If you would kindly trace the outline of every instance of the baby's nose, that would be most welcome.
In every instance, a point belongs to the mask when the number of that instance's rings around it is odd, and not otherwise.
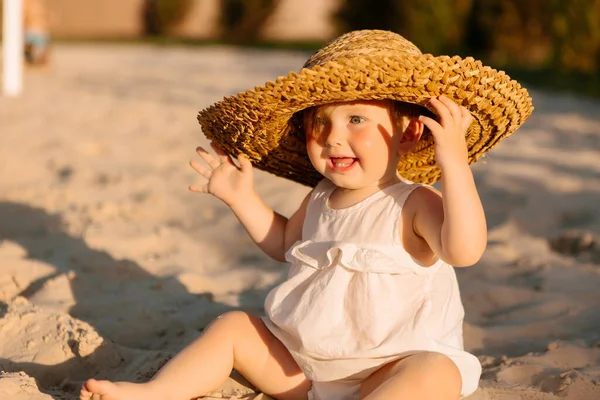
[[[327,147],[334,147],[339,146],[341,145],[343,141],[344,135],[341,129],[333,127],[329,128],[327,132],[324,132],[324,142]]]

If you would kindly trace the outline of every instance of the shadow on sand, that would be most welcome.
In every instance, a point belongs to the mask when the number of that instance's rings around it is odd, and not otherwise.
[[[60,215],[50,214],[42,209],[11,202],[0,202],[0,241],[12,241],[25,249],[27,259],[38,260],[53,267],[54,271],[35,280],[21,290],[19,294],[34,303],[49,285],[69,283],[62,289],[71,292],[72,300],[67,312],[73,317],[90,324],[98,333],[88,332],[95,347],[92,354],[82,354],[79,350],[81,340],[68,339],[65,343],[55,343],[73,353],[68,361],[54,365],[0,359],[0,368],[7,372],[23,371],[36,379],[42,389],[52,394],[52,387],[61,386],[61,390],[78,391],[80,381],[93,376],[100,378],[138,380],[148,379],[169,357],[169,353],[159,350],[173,351],[179,349],[198,336],[207,324],[218,315],[233,308],[228,305],[214,302],[210,293],[192,294],[176,278],[153,276],[132,260],[117,260],[107,252],[90,248],[82,238],[70,236],[64,229],[65,225]],[[241,309],[261,314],[262,309],[244,308],[243,298],[255,298],[265,293],[239,293]],[[8,308],[6,303],[0,303],[0,316],[5,316]],[[135,349],[121,346],[122,341],[136,344]],[[90,327],[80,326],[76,328],[78,335]]]

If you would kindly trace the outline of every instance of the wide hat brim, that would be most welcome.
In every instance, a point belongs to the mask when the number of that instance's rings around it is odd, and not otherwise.
[[[527,91],[502,71],[495,70],[470,57],[465,58],[419,54],[399,57],[375,55],[340,57],[309,68],[304,68],[298,73],[293,72],[263,86],[228,97],[199,112],[198,119],[207,138],[232,156],[243,154],[258,168],[305,185],[314,186],[323,178],[312,165],[306,153],[304,133],[292,117],[295,113],[312,106],[356,100],[376,100],[389,99],[422,105],[433,111],[429,104],[431,97],[443,95],[466,107],[474,117],[466,135],[469,163],[475,162],[524,123],[533,111],[531,99]],[[432,135],[422,138],[412,152],[401,157],[397,170],[403,178],[415,182],[432,184],[441,177],[441,171],[436,167]]]

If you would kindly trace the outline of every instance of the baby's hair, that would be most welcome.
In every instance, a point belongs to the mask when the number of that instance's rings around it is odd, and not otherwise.
[[[438,119],[435,114],[425,107],[420,105],[401,101],[390,100],[392,104],[391,109],[393,121],[395,123],[403,117],[418,117],[422,115],[436,120]],[[425,125],[422,138],[428,136],[430,133],[429,129]]]
[[[427,116],[431,118],[436,119],[435,114],[423,106],[416,104],[405,102],[400,101],[390,100],[392,107],[391,107],[393,115],[396,118],[404,116],[413,117],[417,117],[422,115]]]

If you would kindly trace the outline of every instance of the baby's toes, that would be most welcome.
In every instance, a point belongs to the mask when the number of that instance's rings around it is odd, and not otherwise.
[[[90,400],[92,396],[92,393],[88,391],[85,387],[82,387],[79,394],[79,399],[82,400]]]

